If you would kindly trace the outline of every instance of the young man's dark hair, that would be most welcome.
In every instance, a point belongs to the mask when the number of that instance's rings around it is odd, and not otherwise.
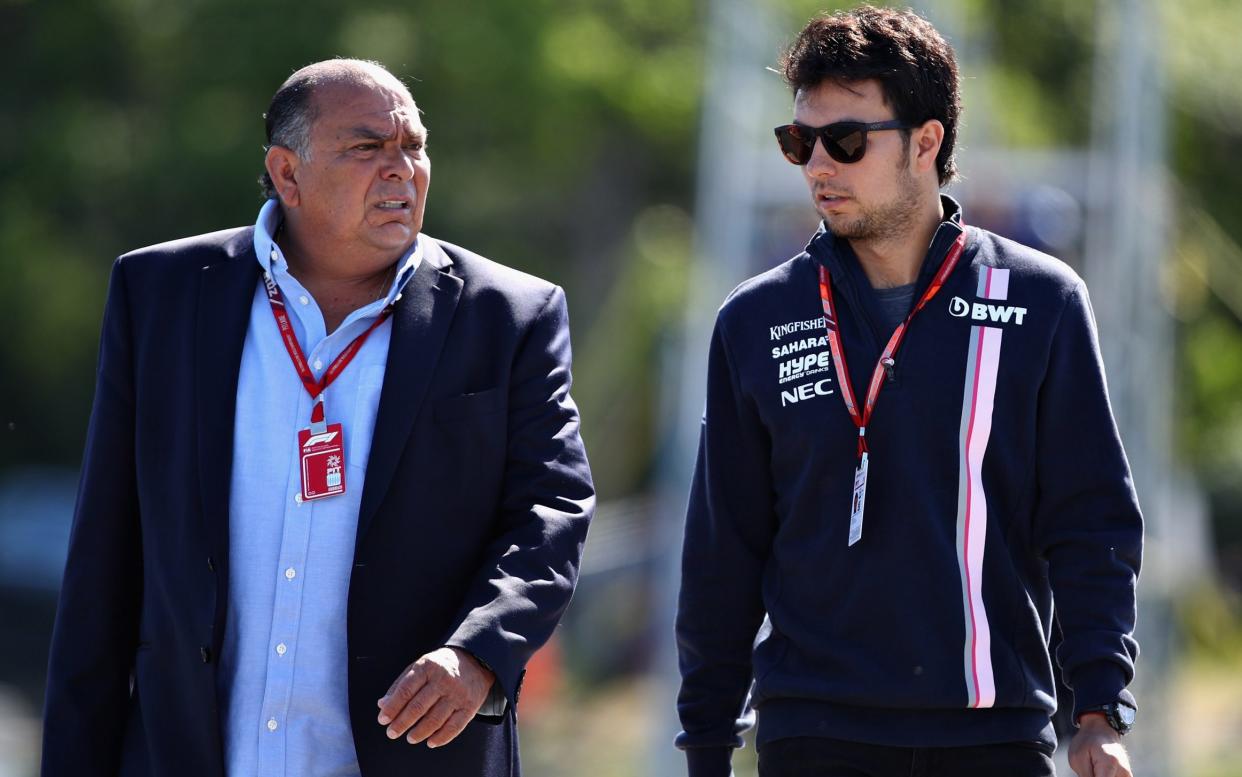
[[[934,118],[944,125],[944,137],[937,159],[939,182],[944,186],[956,176],[954,149],[961,106],[957,63],[952,48],[929,22],[911,11],[862,6],[853,10],[821,15],[811,20],[781,57],[782,75],[794,93],[815,87],[825,80],[847,83],[871,79],[877,80],[897,119],[913,126]]]

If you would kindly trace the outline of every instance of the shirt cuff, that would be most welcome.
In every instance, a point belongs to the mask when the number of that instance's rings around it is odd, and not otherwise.
[[[504,716],[508,708],[508,700],[498,680],[493,682],[487,697],[476,714],[480,716],[496,717],[500,717]]]

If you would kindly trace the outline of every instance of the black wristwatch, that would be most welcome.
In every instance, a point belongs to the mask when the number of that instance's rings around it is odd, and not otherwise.
[[[1133,727],[1135,721],[1136,711],[1132,706],[1119,702],[1088,708],[1079,712],[1079,722],[1082,716],[1088,713],[1102,713],[1109,725],[1121,735],[1127,734]]]

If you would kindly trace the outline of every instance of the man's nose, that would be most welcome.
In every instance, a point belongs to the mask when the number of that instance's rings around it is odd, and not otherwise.
[[[827,152],[821,139],[817,137],[812,147],[812,155],[805,166],[807,175],[813,177],[831,177],[837,174],[839,165]]]
[[[413,178],[415,166],[414,162],[405,148],[397,145],[395,148],[386,152],[381,173],[383,177],[394,180],[407,181]]]

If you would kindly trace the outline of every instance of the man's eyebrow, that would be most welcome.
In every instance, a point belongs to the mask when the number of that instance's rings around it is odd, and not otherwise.
[[[355,126],[348,131],[351,138],[360,138],[383,141],[390,138],[391,134],[387,132],[377,130],[371,127],[365,126]]]
[[[360,138],[369,140],[380,141],[387,141],[393,139],[393,134],[386,131],[381,131],[369,126],[360,125],[352,128],[349,131],[348,137],[352,139]],[[428,133],[425,127],[416,127],[418,128],[407,129],[405,134],[414,140],[425,141]]]

